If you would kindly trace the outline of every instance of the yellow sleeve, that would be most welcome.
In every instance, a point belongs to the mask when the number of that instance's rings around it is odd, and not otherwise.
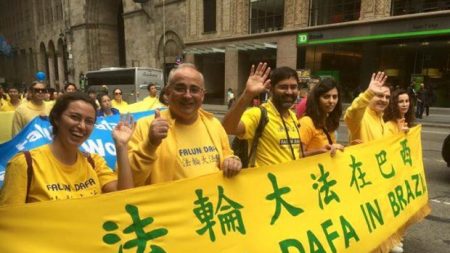
[[[257,107],[253,107],[245,111],[241,118],[241,122],[244,124],[245,128],[245,132],[242,136],[237,136],[241,139],[247,139],[245,140],[252,139],[253,139],[254,136],[261,117],[261,110]]]
[[[400,132],[397,122],[396,122],[393,120],[386,122],[385,125],[387,130],[387,134],[389,135],[393,135],[398,133]]]
[[[217,131],[220,137],[223,155],[224,158],[228,157],[233,155],[234,153],[230,146],[228,136],[225,130],[221,124],[220,121],[215,118],[214,120],[216,121]]]
[[[6,172],[3,186],[0,191],[0,206],[26,203],[27,182],[28,178],[27,171],[27,165],[25,156],[21,153],[12,158],[12,159],[8,164],[6,168]]]
[[[307,116],[305,116],[300,119],[300,134],[301,142],[307,146],[309,145],[314,135],[315,128],[313,122],[311,118]]]
[[[16,111],[14,114],[12,124],[12,135],[13,137],[16,135],[22,130],[23,126],[23,120],[24,122],[23,116],[21,112],[16,110]]]
[[[129,149],[128,151],[128,155],[133,175],[135,186],[140,186],[145,185],[146,180],[150,176],[151,172],[151,168],[156,160],[157,156],[156,152],[158,148],[151,145],[148,137],[150,129],[150,125],[153,119],[153,115],[150,119],[146,118],[142,119],[137,122],[136,128],[128,144]]]
[[[111,168],[109,168],[105,161],[103,157],[102,157],[97,154],[91,154],[91,156],[94,162],[95,166],[95,171],[96,173],[102,189],[104,185],[105,185],[111,182],[116,181],[118,180],[117,173],[113,172]]]
[[[366,92],[360,94],[356,99],[354,99],[350,107],[348,108],[347,109],[345,114],[344,119],[348,128],[352,133],[356,133],[359,129],[360,128],[362,119],[364,115],[366,109],[369,104],[370,101],[374,95],[374,93],[369,90],[364,91]]]

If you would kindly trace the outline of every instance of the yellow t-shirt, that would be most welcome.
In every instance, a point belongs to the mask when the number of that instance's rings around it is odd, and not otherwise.
[[[128,105],[128,111],[131,112],[138,112],[156,109],[158,108],[165,107],[164,105],[160,103],[158,98],[157,97],[153,98],[151,97],[147,97],[142,101],[131,104]]]
[[[300,134],[301,140],[304,145],[303,147],[305,151],[309,151],[322,148],[328,144],[329,144],[328,139],[326,135],[322,129],[317,129],[314,125],[312,120],[309,116],[305,116],[300,119]],[[333,133],[329,133],[331,139],[333,143],[336,143],[335,132],[331,132]]]
[[[28,102],[20,104],[17,108],[15,113],[14,115],[12,127],[12,135],[14,136],[18,134],[21,130],[23,128],[31,121],[36,117],[41,115],[46,116],[48,116],[51,109],[51,106],[50,106],[45,103],[41,105],[36,105],[29,101]]]
[[[5,111],[3,112],[10,111],[15,111],[20,104],[20,101],[17,105],[13,105],[10,101],[3,101],[3,103],[1,107],[0,106],[0,111]]]
[[[4,184],[0,194],[0,205],[5,205],[25,203],[25,199],[27,199],[27,203],[54,200],[81,198],[92,196],[102,193],[102,187],[108,183],[117,180],[117,176],[106,164],[105,160],[97,154],[90,154],[95,164],[95,170],[90,164],[85,156],[79,151],[76,163],[72,165],[66,165],[62,163],[54,157],[48,145],[44,145],[31,151],[33,172],[28,198],[26,195],[28,175],[27,174],[27,164],[24,154],[21,153],[15,156],[7,165]]]
[[[299,141],[299,124],[295,114],[289,109],[289,116],[283,118],[286,125],[288,134],[292,144],[290,145],[289,144],[285,128],[283,122],[279,113],[270,100],[268,103],[261,105],[267,109],[267,115],[269,120],[263,131],[258,143],[255,161],[255,167],[282,163],[294,160],[290,146],[291,147],[292,146],[295,158],[298,159],[301,155]],[[244,112],[241,121],[245,126],[245,133],[237,138],[249,140],[249,149],[251,148],[251,144],[261,117],[261,110],[257,107],[253,107]]]
[[[112,107],[118,109],[120,113],[124,113],[128,112],[128,104],[127,102],[123,100],[120,102],[118,102],[114,99],[112,99],[111,102]]]
[[[401,130],[399,128],[398,123],[394,120],[390,120],[392,121],[389,121],[385,123],[386,129],[388,134],[392,134],[393,135],[401,132]]]
[[[368,107],[370,101],[375,94],[369,91],[364,91],[366,92],[360,94],[352,103],[351,105],[346,111],[344,118],[345,121],[349,130],[349,138],[350,142],[354,140],[359,139],[364,143],[381,138],[387,134],[385,124],[381,114],[378,114],[374,111]]]
[[[173,134],[184,136],[181,138],[176,138],[177,142],[176,144],[177,148],[177,158],[182,167],[182,170],[175,173],[180,173],[176,178],[184,178],[193,177],[219,171],[220,164],[219,154],[217,149],[213,143],[204,124],[202,123],[199,117],[196,122],[191,125],[175,124]]]

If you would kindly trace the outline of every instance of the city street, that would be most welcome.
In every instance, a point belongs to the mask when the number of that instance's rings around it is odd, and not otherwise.
[[[423,221],[410,227],[407,232],[404,242],[404,253],[444,253],[449,252],[450,242],[450,169],[442,158],[441,151],[443,141],[450,132],[450,109],[432,108],[430,116],[425,116],[417,122],[423,123],[422,130],[422,137],[423,157],[424,165],[428,187],[429,203],[432,210],[431,214]],[[226,107],[213,105],[204,105],[205,109],[215,112],[216,116],[221,120],[226,111]],[[341,125],[338,131],[338,142],[346,145],[348,138],[347,130],[343,121],[341,121]]]

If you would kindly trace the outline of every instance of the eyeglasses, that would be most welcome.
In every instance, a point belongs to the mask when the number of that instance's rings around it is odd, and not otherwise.
[[[188,87],[184,85],[175,85],[173,88],[174,91],[179,94],[186,94],[188,90],[190,94],[193,95],[197,95],[203,92],[204,90],[204,89],[198,86],[193,85]]]
[[[122,95],[122,93],[120,92],[116,92],[113,94],[118,95]]]
[[[44,88],[34,88],[32,89],[34,93],[46,93],[47,90]]]

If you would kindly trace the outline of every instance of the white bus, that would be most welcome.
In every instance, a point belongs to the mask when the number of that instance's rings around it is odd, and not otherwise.
[[[92,89],[96,90],[98,94],[102,89],[102,85],[107,85],[110,96],[115,88],[121,88],[123,99],[129,103],[139,102],[148,96],[147,87],[149,83],[155,83],[159,92],[164,85],[163,80],[163,71],[160,69],[144,67],[128,67],[124,68],[116,67],[104,68],[94,71],[88,71],[86,74],[86,82],[85,86],[87,90]]]

